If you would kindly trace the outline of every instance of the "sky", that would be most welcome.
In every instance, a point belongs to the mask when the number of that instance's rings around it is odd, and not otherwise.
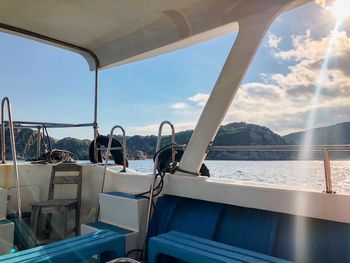
[[[268,31],[245,77],[223,124],[231,122],[245,122],[263,125],[282,135],[308,128],[325,126],[350,120],[350,19],[346,18],[335,34],[334,27],[337,19],[326,7],[312,3],[279,16]],[[106,70],[100,71],[99,88],[99,111],[98,120],[101,134],[108,134],[112,126],[118,124],[124,126],[128,135],[144,135],[157,134],[159,124],[165,119],[173,122],[177,131],[194,128],[204,106],[236,37],[236,32],[187,48],[156,57]],[[8,96],[12,103],[14,120],[21,120],[73,123],[93,122],[94,73],[89,71],[87,63],[80,55],[33,41],[0,32],[0,97]],[[72,137],[92,139],[93,135],[92,128],[50,129],[50,135],[57,138]],[[331,42],[332,48],[325,67],[325,58]],[[316,104],[314,97],[318,94]],[[310,123],[310,115],[314,119]]]

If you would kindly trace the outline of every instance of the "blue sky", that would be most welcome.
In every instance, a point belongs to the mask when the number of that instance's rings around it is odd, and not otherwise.
[[[350,74],[349,64],[343,64],[341,58],[350,53],[350,28],[348,19],[341,30],[343,34],[339,36],[339,44],[329,71],[330,79],[321,96],[319,105],[310,107],[313,91],[312,87],[319,69],[316,62],[321,61],[336,19],[331,14],[314,3],[279,16],[267,34],[242,84],[242,88],[238,93],[235,101],[224,122],[243,121],[264,125],[281,134],[304,129],[312,107],[317,108],[321,115],[315,123],[315,127],[350,120],[349,93]],[[106,135],[114,124],[119,124],[125,127],[128,134],[156,134],[159,123],[166,119],[172,121],[179,130],[194,128],[207,97],[214,85],[222,66],[236,36],[232,33],[204,43],[164,55],[100,72],[99,116],[100,132]],[[93,117],[93,104],[94,74],[88,70],[87,62],[79,55],[33,41],[6,34],[0,32],[0,77],[1,81],[0,96],[9,96],[13,104],[14,120],[25,120],[76,123],[91,122]],[[59,138],[67,136],[92,139],[92,128],[81,129],[57,130],[50,131],[50,135]],[[309,72],[307,76],[302,73],[296,78],[298,72]],[[336,103],[339,107],[335,108],[331,103]]]

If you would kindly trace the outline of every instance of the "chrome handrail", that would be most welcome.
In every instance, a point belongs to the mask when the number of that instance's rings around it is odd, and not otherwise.
[[[155,183],[156,183],[157,171],[159,155],[157,154],[155,157],[151,182],[150,192],[148,210],[146,224],[146,228],[145,233],[147,237],[147,235],[149,227],[150,219],[152,211],[152,207],[154,191]],[[171,129],[172,149],[172,163],[176,162],[175,161],[175,129],[173,124],[169,121],[164,121],[159,125],[158,136],[156,146],[156,153],[158,153],[160,149],[162,136],[162,131],[165,124],[169,125]],[[143,254],[145,254],[145,247],[143,250]]]
[[[10,138],[11,147],[13,162],[14,165],[13,170],[16,181],[16,189],[17,201],[18,215],[20,222],[22,218],[22,205],[20,189],[19,180],[18,170],[17,159],[16,147],[15,143],[14,130],[12,119],[12,110],[10,101],[8,97],[4,97],[2,100],[1,107],[1,138],[2,144],[1,142],[2,152],[2,163],[5,164],[6,162],[5,133],[4,112],[5,103],[7,104],[8,118]]]

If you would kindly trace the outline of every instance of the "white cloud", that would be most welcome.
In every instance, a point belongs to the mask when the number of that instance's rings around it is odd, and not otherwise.
[[[293,35],[291,36],[293,47],[292,49],[285,51],[280,51],[275,53],[275,56],[284,60],[292,59],[299,60],[303,58],[309,54],[305,53],[306,47],[310,47],[311,35],[311,31],[307,30],[304,35]]]
[[[315,0],[315,3],[321,6],[321,7],[325,7],[327,2],[327,0]]]
[[[264,83],[245,83],[238,92],[231,108],[225,118],[225,122],[242,121],[255,123],[269,127],[275,131],[284,134],[292,131],[304,129],[307,125],[308,117],[311,110],[316,110],[316,126],[322,126],[349,120],[350,112],[350,69],[348,59],[350,55],[350,39],[345,32],[338,33],[336,41],[327,68],[322,70],[322,66],[328,46],[330,42],[331,34],[318,40],[313,39],[309,30],[302,35],[292,36],[292,48],[288,50],[275,52],[276,58],[282,61],[286,61],[290,64],[288,72],[284,74],[264,75]],[[317,106],[310,102],[314,97],[317,86],[321,87]],[[323,76],[319,76],[322,71]]]
[[[180,103],[176,103],[172,105],[171,104],[171,108],[177,110],[184,110],[188,108],[189,107],[186,103],[178,102]]]
[[[267,84],[257,82],[253,82],[251,83],[247,83],[243,85],[242,85],[241,89],[245,90],[247,96],[248,95],[250,98],[255,99],[279,100],[283,95],[283,92],[279,87],[275,85]]]
[[[336,40],[330,53],[330,57],[325,57],[330,44],[331,38],[335,35],[329,35],[319,40],[312,40],[310,31],[307,31],[303,36],[292,36],[293,48],[289,50],[277,52],[276,57],[283,60],[288,60],[295,63],[289,67],[290,71],[286,74],[275,74],[270,78],[289,95],[296,100],[309,100],[314,96],[317,86],[321,87],[320,99],[333,99],[337,96],[350,96],[350,69],[348,59],[350,55],[350,39],[345,32],[337,33]],[[325,69],[324,62],[326,58],[328,61]]]
[[[325,77],[319,78],[326,51],[330,41],[331,35],[318,39],[313,39],[310,31],[306,31],[304,35],[296,35],[291,38],[292,46],[289,50],[275,50],[275,58],[282,62],[288,62],[288,71],[283,74],[262,74],[263,82],[246,83],[240,88],[223,123],[242,121],[264,125],[281,134],[292,132],[305,129],[310,111],[316,109],[316,126],[324,126],[348,120],[350,116],[350,68],[348,59],[350,55],[350,37],[344,32],[339,33],[326,70],[323,71]],[[209,94],[197,93],[187,99],[197,105],[190,110],[183,110],[176,115],[182,120],[174,123],[177,131],[194,128],[201,108],[208,100]],[[157,134],[159,123],[141,127],[132,127],[133,134]],[[309,102],[314,97],[316,85],[321,78],[322,82],[319,97],[319,103],[315,105]]]
[[[158,132],[159,127],[160,123],[156,123],[158,124],[150,124],[142,126],[135,126],[127,127],[129,132],[127,133],[130,135],[144,135],[142,136],[151,135],[156,135]]]
[[[190,101],[194,102],[199,106],[204,106],[206,103],[209,97],[209,94],[202,93],[199,93],[195,94],[195,95],[188,98]]]
[[[137,126],[127,127],[128,131],[128,135],[139,135],[143,136],[152,135],[157,135],[160,123],[153,123],[155,124],[151,124],[142,126]],[[194,121],[190,121],[188,122],[175,122],[173,123],[175,127],[176,131],[176,132],[183,131],[191,129],[194,129],[196,122]],[[171,133],[170,129],[168,125],[166,125],[163,130],[163,134],[169,134]]]
[[[271,33],[270,34],[269,32],[267,41],[268,47],[273,48],[278,48],[279,45],[282,40],[282,37],[278,37],[275,35]]]

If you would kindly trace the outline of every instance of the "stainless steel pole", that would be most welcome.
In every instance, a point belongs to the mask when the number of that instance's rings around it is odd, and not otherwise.
[[[41,138],[41,132],[40,134],[41,129],[39,126],[37,129],[37,151],[36,156],[38,160],[40,157],[40,152],[41,146],[40,148]]]
[[[2,159],[2,163],[5,164],[6,162],[6,154],[5,135],[5,131],[4,114],[4,106],[2,103],[1,116],[1,147]],[[3,102],[4,104],[4,99]]]
[[[332,188],[331,168],[330,162],[329,151],[327,148],[324,148],[323,151],[324,163],[325,179],[326,189],[326,193],[333,193]]]
[[[149,227],[150,219],[151,217],[153,200],[154,190],[155,185],[157,176],[158,158],[158,153],[155,158],[154,162],[152,178],[149,198],[148,211],[146,225],[145,235],[147,235]],[[159,127],[158,136],[156,147],[156,154],[160,150],[161,142],[162,130],[164,125],[167,124],[171,127],[172,137],[172,142],[174,145],[175,141],[175,129],[172,123],[168,121],[163,121],[160,125]],[[175,159],[175,149],[173,144],[172,146],[172,160],[174,163]],[[145,255],[145,245],[144,248],[143,254]]]
[[[94,160],[97,164],[98,160],[97,145],[97,143],[96,138],[97,140],[98,132],[98,125],[97,121],[98,117],[98,75],[98,66],[96,62],[95,79],[95,91],[94,110],[94,127],[93,125],[94,133]]]
[[[9,123],[9,128],[10,136],[11,148],[13,160],[13,169],[14,175],[16,182],[16,187],[17,203],[18,209],[19,221],[21,221],[22,217],[22,206],[20,190],[19,176],[18,171],[17,158],[15,140],[14,134],[14,130],[12,118],[12,113],[11,104],[8,98],[4,97],[1,104],[1,129],[3,134],[4,132],[4,107],[6,102],[7,104]]]

